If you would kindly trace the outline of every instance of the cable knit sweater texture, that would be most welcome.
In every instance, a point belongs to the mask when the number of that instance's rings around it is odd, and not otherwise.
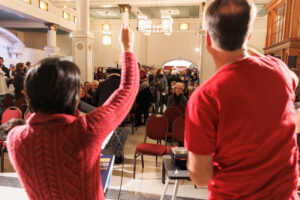
[[[64,114],[51,114],[35,113],[30,116],[25,125],[14,128],[8,135],[8,150],[10,159],[22,182],[30,199],[35,200],[94,200],[105,199],[100,180],[100,161],[101,145],[104,140],[122,121],[130,110],[138,91],[139,77],[136,59],[133,53],[125,52],[123,55],[122,77],[120,86],[104,104],[92,112],[80,117]]]

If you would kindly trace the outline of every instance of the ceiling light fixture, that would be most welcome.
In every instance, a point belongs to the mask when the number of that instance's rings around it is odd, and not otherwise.
[[[180,26],[180,30],[184,31],[189,29],[189,24],[187,23],[181,23]]]
[[[169,15],[167,15],[161,16],[161,24],[153,24],[151,20],[149,20],[147,16],[141,15],[143,16],[138,16],[138,25],[137,30],[140,32],[144,33],[145,35],[149,35],[152,33],[162,33],[168,36],[170,36],[172,33],[173,20],[171,16]]]
[[[105,14],[106,18],[107,18],[105,23],[103,24],[102,25],[102,43],[104,46],[108,46],[112,44],[111,29],[110,31],[111,27],[109,23],[108,24],[109,11],[106,11]]]

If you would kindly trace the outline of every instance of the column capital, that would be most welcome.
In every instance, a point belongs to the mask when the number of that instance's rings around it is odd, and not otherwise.
[[[45,24],[48,28],[48,30],[58,31],[57,30],[58,25],[56,24],[50,23],[46,23]]]
[[[128,4],[120,4],[118,5],[120,9],[120,13],[129,12],[131,8],[132,7]]]

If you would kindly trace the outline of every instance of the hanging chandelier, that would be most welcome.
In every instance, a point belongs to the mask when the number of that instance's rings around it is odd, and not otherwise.
[[[166,35],[166,36],[170,36],[172,34],[172,30],[173,20],[171,16],[170,15],[166,16],[161,16],[161,23],[159,24],[153,24],[151,19],[150,21],[147,16],[141,15],[143,16],[138,16],[138,25],[137,30],[140,32],[144,33],[145,35],[149,35],[152,33],[162,33]]]

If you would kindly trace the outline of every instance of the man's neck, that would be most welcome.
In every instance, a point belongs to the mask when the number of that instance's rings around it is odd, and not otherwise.
[[[216,52],[213,56],[216,66],[217,70],[218,70],[225,65],[237,62],[238,61],[242,60],[248,57],[249,57],[249,55],[247,49],[241,49],[233,51],[226,51],[219,49],[221,50],[216,50]]]

